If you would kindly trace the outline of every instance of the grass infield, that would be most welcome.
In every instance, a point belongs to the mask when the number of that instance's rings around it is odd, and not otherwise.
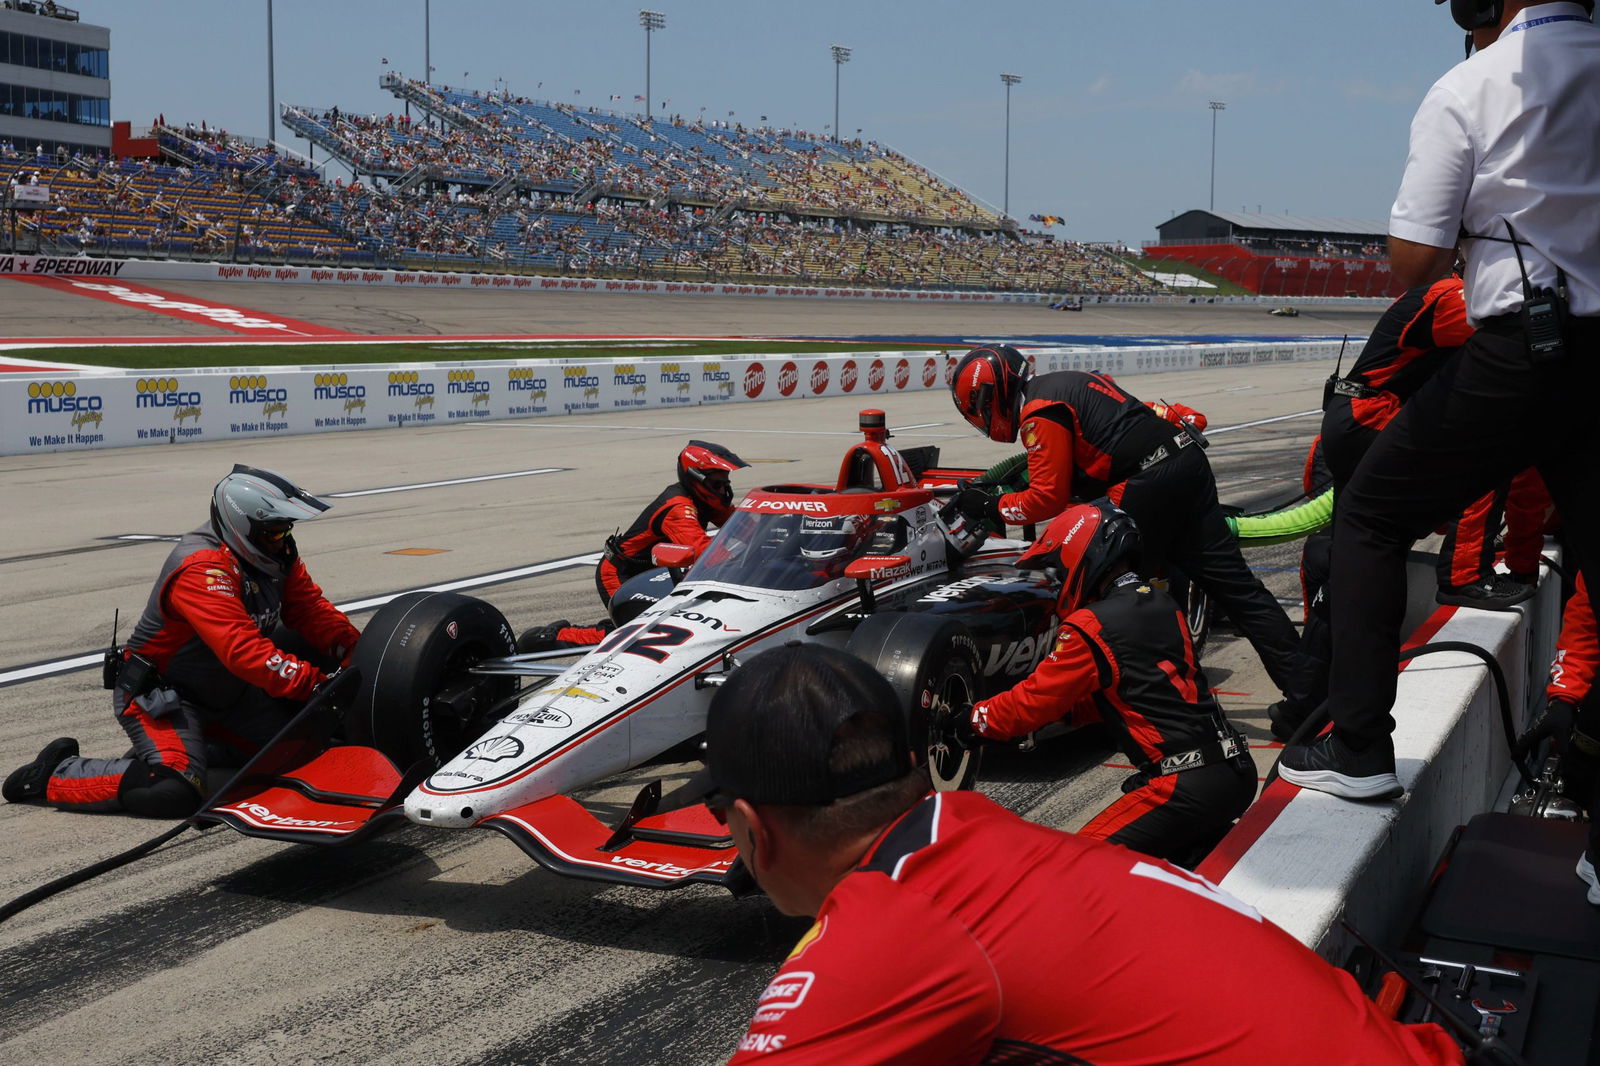
[[[744,341],[649,340],[572,343],[461,341],[306,343],[289,345],[261,344],[84,345],[14,349],[15,354],[34,360],[131,369],[203,369],[248,366],[320,366],[371,363],[478,363],[497,360],[547,359],[579,362],[748,355],[813,355],[922,348],[932,351],[965,351],[950,346],[850,341],[776,340],[761,338]]]

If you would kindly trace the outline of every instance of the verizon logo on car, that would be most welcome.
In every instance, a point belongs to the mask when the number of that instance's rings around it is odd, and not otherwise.
[[[790,396],[795,390],[799,382],[799,372],[796,364],[791,361],[783,364],[779,371],[777,384],[780,394],[785,397]]]
[[[762,363],[757,362],[750,365],[745,372],[743,386],[746,397],[752,399],[757,398],[763,390],[765,383],[765,370]]]

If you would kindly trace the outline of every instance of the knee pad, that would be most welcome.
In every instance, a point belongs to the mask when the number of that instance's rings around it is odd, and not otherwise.
[[[185,818],[197,811],[202,798],[199,788],[182,774],[163,765],[153,765],[136,760],[125,772],[119,785],[118,798],[125,810],[139,816],[162,818]]]

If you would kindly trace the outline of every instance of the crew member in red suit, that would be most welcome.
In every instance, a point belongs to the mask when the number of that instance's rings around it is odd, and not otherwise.
[[[318,517],[330,505],[273,472],[237,465],[213,490],[209,523],[185,535],[166,559],[141,617],[116,665],[112,707],[117,721],[134,744],[131,758],[99,759],[81,757],[76,739],[60,738],[5,780],[2,793],[9,802],[41,802],[58,808],[93,811],[125,810],[138,815],[173,818],[194,814],[203,796],[212,743],[250,751],[269,741],[327,677],[323,669],[273,643],[278,624],[296,632],[332,669],[349,660],[360,633],[323,595],[302,562],[291,531],[296,521]]]
[[[1224,610],[1255,648],[1269,676],[1289,704],[1310,709],[1320,700],[1309,661],[1300,652],[1298,634],[1282,608],[1246,564],[1219,504],[1214,476],[1203,451],[1203,439],[1190,426],[1168,422],[1104,375],[1069,370],[1035,377],[1023,356],[1008,345],[973,349],[957,364],[952,379],[953,400],[964,418],[995,442],[1021,441],[1028,455],[1029,483],[1025,490],[996,497],[969,485],[956,494],[955,504],[970,515],[1016,525],[1050,522],[1072,502],[1107,496],[1135,520],[1143,545],[1142,573],[1159,574],[1172,563]]]
[[[970,728],[978,737],[1001,740],[1019,738],[1061,719],[1073,724],[1103,720],[1137,772],[1122,785],[1123,795],[1079,832],[1184,865],[1198,861],[1254,799],[1257,783],[1256,771],[1245,740],[1227,720],[1195,658],[1190,632],[1178,603],[1131,570],[1138,552],[1138,534],[1131,519],[1105,501],[1071,506],[1057,518],[1017,561],[1022,568],[1053,567],[1063,580],[1056,614],[1063,619],[1053,651],[1021,683],[971,708]]]
[[[1121,847],[1029,823],[974,791],[930,792],[927,768],[916,765],[904,714],[892,687],[872,666],[841,651],[812,643],[773,648],[742,664],[717,691],[707,713],[705,769],[689,786],[724,824],[745,865],[781,913],[815,919],[756,1002],[731,1066],[1044,1064],[1243,1066],[1314,1061],[1321,1066],[1415,1066],[1462,1063],[1461,1053],[1437,1025],[1402,1025],[1385,1017],[1348,976],[1238,900],[1186,870]]]

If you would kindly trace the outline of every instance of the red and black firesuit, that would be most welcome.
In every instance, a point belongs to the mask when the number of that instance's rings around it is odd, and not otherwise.
[[[1065,370],[1030,379],[1025,383],[1017,436],[1028,453],[1029,484],[1023,491],[1000,496],[998,513],[1010,524],[1046,522],[1058,516],[1073,500],[1108,496],[1136,521],[1143,544],[1143,572],[1159,573],[1172,563],[1209,594],[1251,642],[1274,684],[1293,702],[1311,702],[1314,695],[1294,627],[1285,612],[1245,563],[1218,501],[1215,478],[1196,438],[1185,428],[1171,424],[1103,375]]]
[[[1099,718],[1139,773],[1123,783],[1123,795],[1079,832],[1176,862],[1193,862],[1197,850],[1212,845],[1253,800],[1259,782],[1244,738],[1229,724],[1197,663],[1183,612],[1168,595],[1130,572],[1116,579],[1104,597],[1069,614],[1062,623],[1054,649],[1029,676],[1012,688],[973,707],[974,732],[992,739],[1017,739],[1061,719],[1075,725]]]
[[[1250,907],[1192,873],[1137,854],[1030,823],[975,792],[933,793],[886,828],[823,901],[814,922],[762,992],[730,1066],[835,1066],[842,1063],[1045,1066],[1150,1066],[1155,1063],[1230,1066],[1315,1062],[1322,1066],[1460,1066],[1462,1054],[1438,1024],[1402,1025],[1385,1016],[1344,971],[1330,965]]]
[[[326,677],[321,669],[280,648],[269,636],[280,622],[334,662],[342,660],[359,640],[359,631],[323,595],[297,554],[279,577],[245,565],[209,525],[185,535],[169,555],[125,649],[122,670],[154,668],[140,694],[132,697],[120,687],[112,693],[116,719],[134,743],[133,757],[117,759],[68,758],[50,775],[44,799],[50,806],[99,811],[123,809],[156,817],[180,817],[193,812],[205,788],[209,740],[250,750],[268,741]]]
[[[693,548],[697,555],[712,541],[705,527],[724,524],[732,514],[732,507],[723,504],[691,498],[687,489],[676,482],[666,488],[644,508],[627,530],[607,539],[605,555],[596,569],[596,585],[603,601],[607,603],[621,585],[631,578],[655,567],[650,555],[657,544],[676,544]]]

